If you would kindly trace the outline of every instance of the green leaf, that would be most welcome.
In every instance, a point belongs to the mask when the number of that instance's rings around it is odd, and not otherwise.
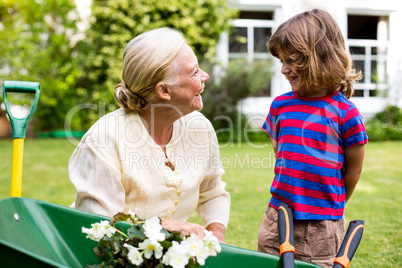
[[[117,222],[121,221],[126,222],[130,219],[131,219],[131,215],[129,214],[127,214],[120,212],[118,213],[111,218],[110,224],[111,226],[115,226],[116,222]]]
[[[144,240],[146,237],[144,233],[144,230],[142,224],[136,224],[136,225],[131,227],[127,229],[127,233],[130,239],[139,239]]]
[[[101,259],[103,262],[107,262],[113,260],[113,256],[110,254],[106,252],[104,252],[101,257]]]
[[[161,231],[161,232],[165,234],[166,239],[170,239],[173,235],[174,237],[174,233],[170,232],[163,228]]]
[[[172,246],[172,242],[165,240],[161,242],[160,241],[161,246],[165,249],[167,249],[171,247]]]
[[[196,262],[194,257],[190,258],[189,262],[186,267],[189,268],[195,268],[199,267],[198,263]]]

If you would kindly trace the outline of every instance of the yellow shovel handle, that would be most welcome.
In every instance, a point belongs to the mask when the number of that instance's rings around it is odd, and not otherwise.
[[[11,193],[11,197],[21,197],[22,176],[23,158],[24,139],[20,138],[17,138],[13,139],[13,151],[12,164],[12,168]]]

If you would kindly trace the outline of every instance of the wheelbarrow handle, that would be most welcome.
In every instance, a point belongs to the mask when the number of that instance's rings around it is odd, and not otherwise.
[[[37,105],[39,99],[40,91],[40,83],[36,82],[16,81],[3,81],[3,96],[5,108],[8,115],[10,119],[13,131],[13,139],[19,138],[24,139],[27,125],[29,120],[35,109]],[[7,94],[8,92],[21,93],[34,93],[35,95],[29,114],[24,118],[15,118],[12,114],[8,104]]]
[[[286,268],[295,267],[294,260],[294,255],[295,251],[294,242],[293,219],[293,214],[292,207],[285,203],[286,202],[281,202],[278,211],[278,229],[280,245],[280,255],[281,253],[283,267]]]
[[[334,261],[334,268],[347,268],[350,264],[351,261],[358,247],[362,237],[364,228],[364,221],[360,220],[355,220],[350,222],[344,239],[336,257]]]

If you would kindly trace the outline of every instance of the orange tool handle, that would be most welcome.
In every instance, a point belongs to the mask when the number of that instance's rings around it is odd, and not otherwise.
[[[334,268],[345,268],[349,267],[351,261],[358,247],[362,237],[364,228],[364,221],[360,220],[356,220],[350,222],[344,239],[336,257],[334,261]]]
[[[294,245],[293,219],[293,213],[292,208],[287,204],[281,201],[278,211],[278,229],[280,245],[280,255],[281,253],[283,267],[286,268],[294,267],[294,254],[295,250]]]

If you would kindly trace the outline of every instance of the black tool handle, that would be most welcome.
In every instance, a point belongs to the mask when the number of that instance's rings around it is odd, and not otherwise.
[[[291,206],[290,206],[284,202],[281,202],[278,211],[278,229],[280,245],[280,251],[282,259],[283,268],[294,268],[294,254],[295,250],[294,245],[293,219],[293,212]]]
[[[336,257],[334,261],[334,268],[347,268],[349,265],[358,247],[362,237],[364,228],[364,221],[360,220],[355,220],[350,222],[344,239]]]

